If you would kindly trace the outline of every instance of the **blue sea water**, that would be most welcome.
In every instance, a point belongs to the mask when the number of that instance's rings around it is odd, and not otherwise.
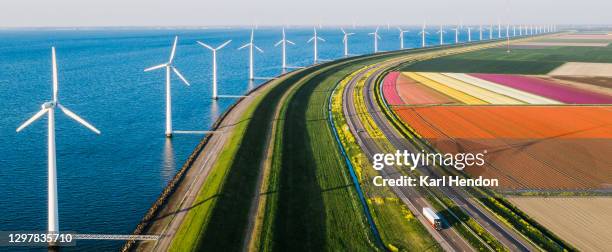
[[[196,44],[197,40],[216,46],[231,38],[233,42],[218,53],[219,93],[236,95],[244,93],[263,82],[248,83],[248,50],[236,50],[249,40],[250,30],[245,28],[178,30],[173,29],[121,30],[104,29],[92,30],[0,30],[0,196],[0,231],[45,231],[47,224],[47,132],[46,117],[19,133],[15,132],[16,127],[39,110],[42,103],[51,99],[51,46],[56,46],[59,69],[59,101],[103,131],[101,135],[96,135],[59,112],[56,113],[56,128],[60,230],[92,234],[129,234],[196,146],[203,136],[191,135],[178,135],[170,140],[164,137],[165,100],[164,71],[142,72],[145,68],[163,63],[168,59],[173,36],[179,36],[175,65],[193,85],[185,86],[174,76],[172,86],[174,130],[206,130],[222,112],[236,100],[230,99],[211,100],[211,52]],[[255,33],[255,44],[264,50],[262,54],[255,52],[255,76],[269,77],[281,74],[281,48],[273,46],[281,37],[280,28],[258,28]],[[289,66],[306,66],[312,63],[312,44],[305,43],[312,35],[312,28],[289,28],[286,37],[297,44],[287,48]],[[338,28],[325,27],[318,32],[326,41],[319,44],[319,58],[324,59],[336,59],[342,57],[342,34]],[[366,34],[374,30],[370,28],[346,29],[357,34],[349,38],[350,52],[355,55],[372,53],[372,37]],[[379,50],[399,50],[398,29],[380,28]],[[72,249],[87,250],[117,250],[123,242],[91,242],[80,242]],[[421,28],[411,27],[405,37],[405,48],[421,47],[421,38],[417,33]],[[439,37],[432,28],[427,38],[427,45],[439,44]],[[448,31],[444,40],[450,44],[454,42],[454,32]],[[467,41],[467,34],[463,31],[460,41]],[[473,28],[472,38],[476,39],[479,33]]]

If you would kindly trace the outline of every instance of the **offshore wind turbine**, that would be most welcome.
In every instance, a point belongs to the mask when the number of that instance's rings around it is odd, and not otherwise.
[[[469,26],[466,26],[466,27],[468,34],[468,42],[471,42],[472,41],[471,34],[471,29],[473,29]]]
[[[290,45],[295,45],[295,43],[291,41],[286,39],[286,36],[285,29],[283,26],[282,31],[282,39],[275,44],[275,48],[276,47],[280,45],[282,46],[282,67],[283,69],[287,69],[288,68],[286,62],[286,47],[287,43],[292,44]]]
[[[406,33],[410,31],[408,30],[404,30],[400,27],[398,27],[400,40],[400,49],[404,49],[404,33]]]
[[[455,31],[455,44],[458,44],[459,42],[459,26],[458,26],[453,29],[451,29]]]
[[[501,23],[502,22],[498,21],[498,37],[496,38],[501,38]]]
[[[315,26],[313,29],[313,37],[312,37],[306,42],[308,43],[313,42],[313,61],[315,65],[318,61],[318,40],[325,42],[325,40],[317,35],[317,31]]]
[[[99,130],[60,103],[58,97],[58,84],[57,65],[55,49],[56,48],[52,47],[52,100],[42,104],[40,111],[26,121],[15,130],[19,132],[46,114],[48,117],[48,199],[48,226],[47,230],[49,234],[58,234],[59,230],[58,209],[57,175],[56,158],[55,127],[55,109],[59,108],[64,114],[97,134],[101,134]],[[49,245],[53,246],[54,244],[50,243]]]
[[[424,21],[421,32],[418,33],[421,35],[422,41],[422,47],[424,48],[426,46],[426,42],[425,37],[426,39],[426,34],[430,34],[427,32],[426,31],[426,25]]]
[[[443,29],[443,25],[441,23],[440,28],[440,29],[437,33],[441,34],[440,35],[440,45],[443,45],[444,43],[443,38],[443,34],[446,33]]]
[[[483,26],[484,25],[480,24],[479,29],[479,40],[482,41],[483,39]]]
[[[378,39],[382,39],[381,38],[378,34],[379,27],[377,27],[375,31],[376,32],[370,33],[368,34],[373,36],[373,41],[374,53],[377,53],[378,51]]]
[[[189,86],[189,83],[173,64],[173,61],[175,56],[176,48],[178,40],[178,36],[175,36],[169,60],[165,63],[145,69],[144,71],[146,72],[162,68],[165,68],[166,72],[166,129],[165,133],[167,137],[172,137],[172,119],[171,96],[171,72],[175,72],[175,75],[179,77],[183,83]]]
[[[249,80],[253,80],[255,79],[254,72],[254,49],[255,49],[261,53],[263,53],[263,50],[258,47],[254,44],[254,29],[251,29],[251,34],[249,43],[246,43],[237,50],[241,50],[247,47],[249,47]]]
[[[223,48],[231,42],[233,40],[228,40],[219,46],[215,48],[202,42],[198,41],[197,42],[197,43],[206,48],[212,51],[213,57],[213,92],[212,99],[216,100],[217,99],[219,98],[217,91],[217,51]]]
[[[343,38],[344,52],[344,56],[347,57],[348,57],[349,53],[348,46],[348,37],[355,34],[356,33],[348,33],[342,28],[340,28],[343,34]]]
[[[493,26],[491,23],[489,26],[489,40],[492,40],[493,38],[492,31],[493,33]]]

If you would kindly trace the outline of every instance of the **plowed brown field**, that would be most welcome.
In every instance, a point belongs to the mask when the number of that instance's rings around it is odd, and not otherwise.
[[[485,158],[486,164],[481,167],[472,167],[465,169],[470,175],[498,178],[503,189],[595,189],[612,188],[612,106],[435,106],[431,107],[402,107],[394,108],[398,115],[423,138],[440,151],[444,153],[456,153],[460,152],[475,153],[487,151]]]

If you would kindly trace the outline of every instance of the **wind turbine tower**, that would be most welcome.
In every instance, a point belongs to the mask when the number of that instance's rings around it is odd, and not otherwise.
[[[418,33],[421,35],[422,41],[422,47],[424,48],[426,45],[426,34],[430,34],[427,32],[426,31],[426,25],[427,24],[423,23],[422,30]]]
[[[459,26],[458,26],[453,29],[451,29],[455,31],[455,44],[458,44],[459,42]]]
[[[325,42],[325,40],[317,35],[317,31],[316,28],[317,27],[313,28],[313,37],[312,37],[306,42],[308,43],[313,42],[313,61],[315,65],[318,61],[318,40]]]
[[[440,35],[440,45],[443,45],[444,44],[443,35],[445,33],[447,33],[443,30],[443,26],[441,23],[440,28],[440,29],[437,33],[441,34]]]
[[[281,45],[282,51],[282,67],[283,69],[287,69],[286,58],[286,47],[287,43],[292,44],[290,45],[295,45],[295,43],[291,41],[286,39],[286,36],[285,29],[283,26],[282,31],[282,39],[275,44],[275,47]]]
[[[479,29],[479,40],[482,41],[483,39],[483,26],[484,25],[480,24]]]
[[[48,175],[48,234],[59,234],[58,205],[57,176],[56,157],[55,126],[55,111],[58,107],[64,114],[97,134],[101,134],[99,130],[60,103],[58,97],[58,84],[57,65],[55,49],[56,48],[52,47],[52,100],[47,102],[43,103],[40,110],[16,129],[16,132],[19,132],[46,114],[48,117]],[[54,246],[57,244],[49,243],[50,246]]]
[[[249,47],[249,80],[253,80],[255,79],[254,72],[254,49],[258,50],[261,54],[264,51],[258,47],[254,44],[254,29],[251,29],[251,34],[249,43],[245,44],[239,48],[237,50],[241,50],[247,47]]]
[[[213,61],[213,88],[213,92],[212,99],[216,100],[219,98],[217,90],[217,51],[223,48],[231,42],[233,40],[228,40],[219,46],[215,48],[209,45],[199,41],[197,41],[197,43],[206,48],[212,51]]]
[[[175,75],[178,76],[181,81],[188,86],[191,84],[187,81],[184,77],[173,64],[173,62],[175,55],[178,38],[176,35],[174,41],[171,51],[170,57],[168,62],[155,66],[148,68],[144,70],[146,72],[162,68],[165,68],[166,84],[166,132],[165,130],[166,137],[172,137],[172,113],[171,90],[171,72],[174,72]]]
[[[404,33],[406,33],[410,31],[408,30],[404,30],[400,27],[398,27],[400,40],[400,49],[404,49]]]
[[[380,39],[380,36],[378,34],[379,27],[377,27],[375,31],[376,32],[370,33],[368,34],[373,36],[373,39],[374,53],[377,53],[378,51],[378,39]]]
[[[354,33],[348,33],[342,28],[340,28],[343,34],[344,53],[344,57],[348,57],[349,53],[348,46],[348,40],[349,36],[354,35]]]

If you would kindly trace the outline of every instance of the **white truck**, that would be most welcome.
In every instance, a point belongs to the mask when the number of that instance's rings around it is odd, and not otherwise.
[[[436,230],[441,230],[442,228],[441,218],[430,208],[428,207],[424,207],[423,210],[423,214],[425,217]]]

